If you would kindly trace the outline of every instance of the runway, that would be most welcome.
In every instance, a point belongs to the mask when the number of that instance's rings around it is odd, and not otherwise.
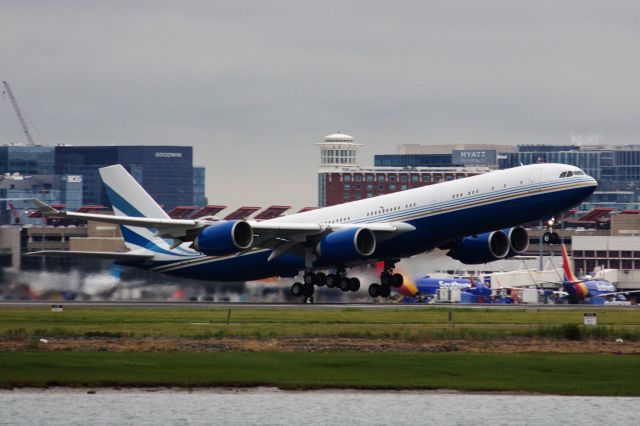
[[[199,309],[206,308],[217,309],[221,308],[226,309],[238,308],[247,309],[304,309],[313,310],[351,308],[376,310],[385,309],[441,309],[445,308],[456,309],[527,310],[574,310],[578,309],[587,311],[609,309],[637,310],[639,305],[584,305],[522,304],[413,304],[391,303],[276,303],[246,302],[192,302],[186,301],[182,302],[176,301],[167,302],[163,301],[59,301],[55,300],[47,301],[43,300],[31,301],[0,301],[0,307],[50,307],[54,305],[61,305],[65,307],[100,308],[114,308],[118,307],[137,308],[149,308],[178,309],[190,308]]]

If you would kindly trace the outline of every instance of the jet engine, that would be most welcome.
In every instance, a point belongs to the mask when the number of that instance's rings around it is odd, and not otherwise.
[[[524,227],[518,226],[519,227],[508,228],[503,230],[509,239],[509,243],[510,247],[507,257],[511,257],[513,256],[520,255],[526,252],[529,246],[529,236],[527,231]]]
[[[193,248],[209,256],[220,256],[232,254],[244,250],[249,249],[253,243],[253,231],[251,227],[246,221],[226,221],[210,225],[202,229],[194,241]]]
[[[466,264],[481,264],[504,258],[506,257],[510,249],[510,244],[508,236],[503,231],[499,230],[474,236],[465,237],[454,242],[450,250],[447,255]]]
[[[373,253],[376,247],[376,239],[374,233],[370,230],[366,228],[347,228],[335,231],[323,237],[317,245],[316,250],[318,255],[323,261],[336,262],[340,263],[367,257]]]

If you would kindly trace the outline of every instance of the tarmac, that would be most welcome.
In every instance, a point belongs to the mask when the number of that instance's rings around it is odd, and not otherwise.
[[[40,300],[26,301],[22,300],[12,301],[0,301],[0,307],[30,307],[58,305],[88,308],[123,307],[156,308],[164,308],[168,309],[177,308],[226,308],[263,309],[267,308],[280,309],[302,309],[315,310],[345,308],[370,309],[374,310],[385,309],[429,309],[454,308],[462,309],[531,310],[544,310],[581,309],[588,310],[613,309],[636,310],[640,305],[576,305],[554,304],[420,304],[386,303],[276,303],[248,302],[217,302],[163,301],[78,301]]]

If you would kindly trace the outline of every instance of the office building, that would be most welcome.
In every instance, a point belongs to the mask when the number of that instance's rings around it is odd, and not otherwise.
[[[54,147],[42,146],[4,145],[0,147],[0,174],[10,173],[9,174],[17,173],[21,175],[50,175],[54,174]]]
[[[81,175],[83,179],[83,199],[85,204],[98,204],[111,206],[98,172],[98,168],[120,163],[149,193],[167,212],[179,205],[192,205],[194,201],[194,177],[192,147],[182,146],[56,146],[55,151],[55,173],[61,175]]]

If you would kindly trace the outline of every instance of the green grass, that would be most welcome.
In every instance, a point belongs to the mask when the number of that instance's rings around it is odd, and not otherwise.
[[[575,355],[559,354],[485,354],[451,353],[442,354],[333,352],[327,353],[73,353],[66,352],[24,353],[0,353],[0,387],[35,387],[58,386],[85,387],[112,386],[172,386],[189,387],[212,386],[276,386],[283,389],[355,388],[364,389],[453,389],[463,391],[509,391],[577,395],[640,396],[640,356]]]
[[[566,338],[568,325],[582,323],[584,313],[588,308],[553,310],[517,309],[507,310],[450,308],[398,309],[373,310],[369,309],[341,308],[321,310],[300,309],[278,309],[232,308],[231,323],[227,324],[227,309],[213,308],[189,308],[179,307],[167,309],[132,307],[118,308],[84,308],[67,305],[62,313],[51,312],[48,307],[5,307],[0,309],[0,338],[21,338],[46,336],[73,337],[126,337],[180,337],[199,338],[222,337],[326,337],[391,338],[411,340],[462,338],[479,340],[506,337],[533,337]],[[602,326],[582,332],[581,337],[602,338],[621,337],[627,340],[640,340],[640,315],[634,310],[598,309],[598,323]],[[453,313],[454,327],[448,324],[449,311]]]

